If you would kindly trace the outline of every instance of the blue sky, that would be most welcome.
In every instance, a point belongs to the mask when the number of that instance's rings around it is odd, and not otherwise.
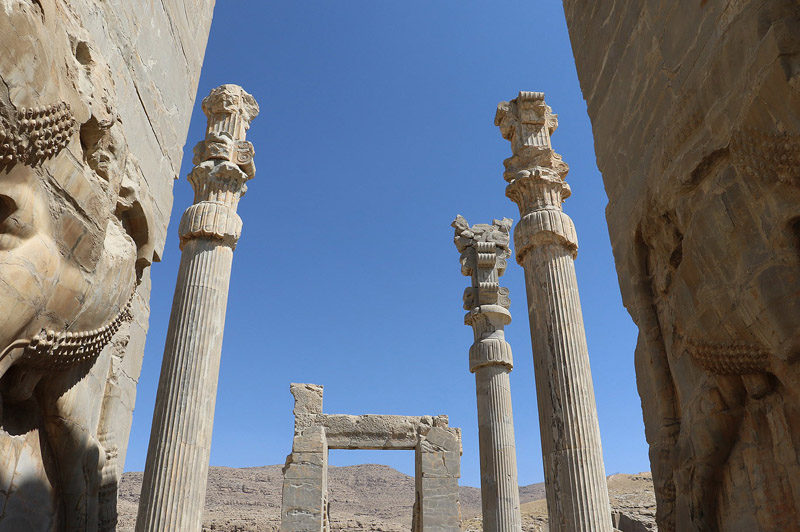
[[[621,303],[604,215],[607,200],[595,161],[590,124],[579,88],[562,8],[559,1],[429,2],[218,0],[174,205],[163,262],[153,265],[152,314],[126,469],[143,470],[164,341],[179,260],[176,224],[193,197],[185,176],[191,168],[191,146],[203,137],[205,120],[198,103],[215,85],[237,82],[254,95],[262,108],[247,137],[256,147],[257,173],[238,209],[244,221],[243,237],[235,251],[210,464],[240,467],[282,463],[290,450],[293,418],[289,382],[324,384],[326,413],[445,414],[463,431],[462,485],[480,485],[474,376],[467,369],[472,330],[463,324],[462,293],[469,280],[461,275],[450,222],[459,213],[475,224],[503,217],[520,218],[515,204],[505,197],[502,162],[511,149],[492,122],[498,101],[514,98],[520,89],[542,91],[561,121],[552,143],[571,168],[568,179],[574,193],[564,206],[578,228],[580,249],[576,265],[595,386],[607,473],[650,470],[633,365],[636,330]],[[523,272],[514,262],[500,282],[511,290],[513,323],[505,330],[516,359],[511,379],[520,483],[525,484],[544,480]],[[383,463],[413,475],[412,452],[333,451],[330,464]]]

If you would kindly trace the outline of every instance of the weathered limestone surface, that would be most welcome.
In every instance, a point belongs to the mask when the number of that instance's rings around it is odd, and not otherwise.
[[[800,4],[787,0],[754,0],[657,3],[628,0],[602,0],[590,2],[563,1],[581,85],[593,126],[597,158],[609,199],[607,218],[624,303],[640,330],[635,362],[658,504],[659,530],[795,530],[800,520],[800,375],[797,362],[800,351],[800,42]]]
[[[491,224],[477,224],[471,227],[463,217],[458,216],[451,225],[455,228],[454,242],[459,252],[463,275],[470,276],[472,283],[464,292],[465,323],[473,328],[475,341],[470,349],[469,364],[471,372],[475,373],[479,431],[483,528],[485,532],[522,532],[512,406],[509,374],[513,367],[513,359],[510,345],[505,341],[504,326],[510,323],[508,289],[499,286],[499,278],[505,271],[507,263],[506,259],[512,255],[509,246],[509,233],[512,223],[510,219],[496,220]]]
[[[461,518],[458,483],[460,476],[460,460],[462,451],[460,430],[448,427],[444,419],[432,426],[420,425],[418,443],[415,455],[415,501],[411,532],[455,532],[461,530]]]
[[[514,232],[517,261],[525,270],[544,467],[550,530],[554,532],[610,532],[612,528],[597,414],[574,263],[577,252],[577,239],[573,221],[562,211],[562,204],[571,192],[565,180],[569,168],[552,148],[550,137],[558,125],[557,117],[544,102],[544,94],[539,92],[520,92],[516,99],[499,104],[495,121],[505,139],[510,140],[513,156],[505,160],[506,195],[519,205],[521,218]]]
[[[288,457],[283,470],[284,474],[280,531],[285,532],[329,532],[330,522],[327,483],[327,462],[329,449],[415,449],[416,493],[411,529],[416,532],[458,532],[461,527],[458,480],[460,476],[461,438],[460,429],[449,427],[447,416],[401,416],[369,415],[359,416],[322,414],[323,386],[292,383],[289,388],[295,399],[295,425],[292,452]]]
[[[0,531],[113,530],[116,522],[116,486],[123,468],[148,319],[149,265],[161,255],[171,204],[171,186],[180,164],[214,4],[213,0],[165,0],[161,2],[74,0],[0,0],[0,80],[0,354],[0,508]]]
[[[160,376],[136,529],[140,532],[183,531],[200,531],[201,527],[226,310],[233,252],[242,230],[242,221],[236,212],[239,200],[246,190],[246,182],[254,176],[253,145],[245,140],[245,132],[260,110],[252,96],[236,85],[223,85],[213,90],[203,101],[203,110],[208,119],[206,138],[195,147],[194,167],[188,178],[195,191],[194,204],[187,208],[180,222],[179,231],[182,253]]]

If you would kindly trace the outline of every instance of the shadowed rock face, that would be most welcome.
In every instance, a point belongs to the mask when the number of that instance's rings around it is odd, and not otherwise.
[[[150,265],[161,254],[171,201],[171,184],[179,166],[214,0],[167,1],[154,5],[88,0],[0,0],[0,209],[0,483],[0,530],[112,530],[116,519],[116,486],[124,459],[147,325]]]
[[[564,0],[564,4],[580,81],[593,125],[598,162],[609,198],[607,217],[624,302],[640,330],[635,360],[658,505],[658,522],[660,530],[776,530],[793,528],[800,519],[800,382],[797,359],[800,349],[800,124],[800,5],[789,0],[749,1],[706,0],[679,4],[615,0],[587,3]]]

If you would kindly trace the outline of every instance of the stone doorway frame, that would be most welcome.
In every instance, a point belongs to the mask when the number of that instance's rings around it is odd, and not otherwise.
[[[281,515],[281,532],[329,532],[330,528],[327,482],[328,449],[415,450],[415,501],[413,511],[412,532],[460,532],[461,521],[458,486],[462,450],[460,429],[449,427],[447,416],[349,415],[322,414],[323,389],[321,385],[292,383],[289,388],[295,400],[294,412],[295,422],[292,452],[287,458],[283,471],[284,476]]]

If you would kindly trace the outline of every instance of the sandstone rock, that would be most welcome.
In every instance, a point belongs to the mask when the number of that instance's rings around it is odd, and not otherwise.
[[[171,187],[178,170],[214,4],[213,0],[168,0],[152,3],[86,0],[3,0],[0,34],[4,52],[0,56],[0,232],[0,392],[3,401],[0,440],[0,501],[4,510],[0,517],[0,530],[111,530],[115,525],[117,482],[124,463],[149,311],[149,265],[162,254],[171,202]]]
[[[797,363],[800,346],[800,110],[800,5],[790,0],[712,0],[677,3],[606,0],[592,2],[563,1],[580,80],[593,126],[597,158],[609,198],[607,217],[624,302],[640,330],[635,362],[658,504],[658,525],[663,530],[795,530],[800,520],[800,376]]]

